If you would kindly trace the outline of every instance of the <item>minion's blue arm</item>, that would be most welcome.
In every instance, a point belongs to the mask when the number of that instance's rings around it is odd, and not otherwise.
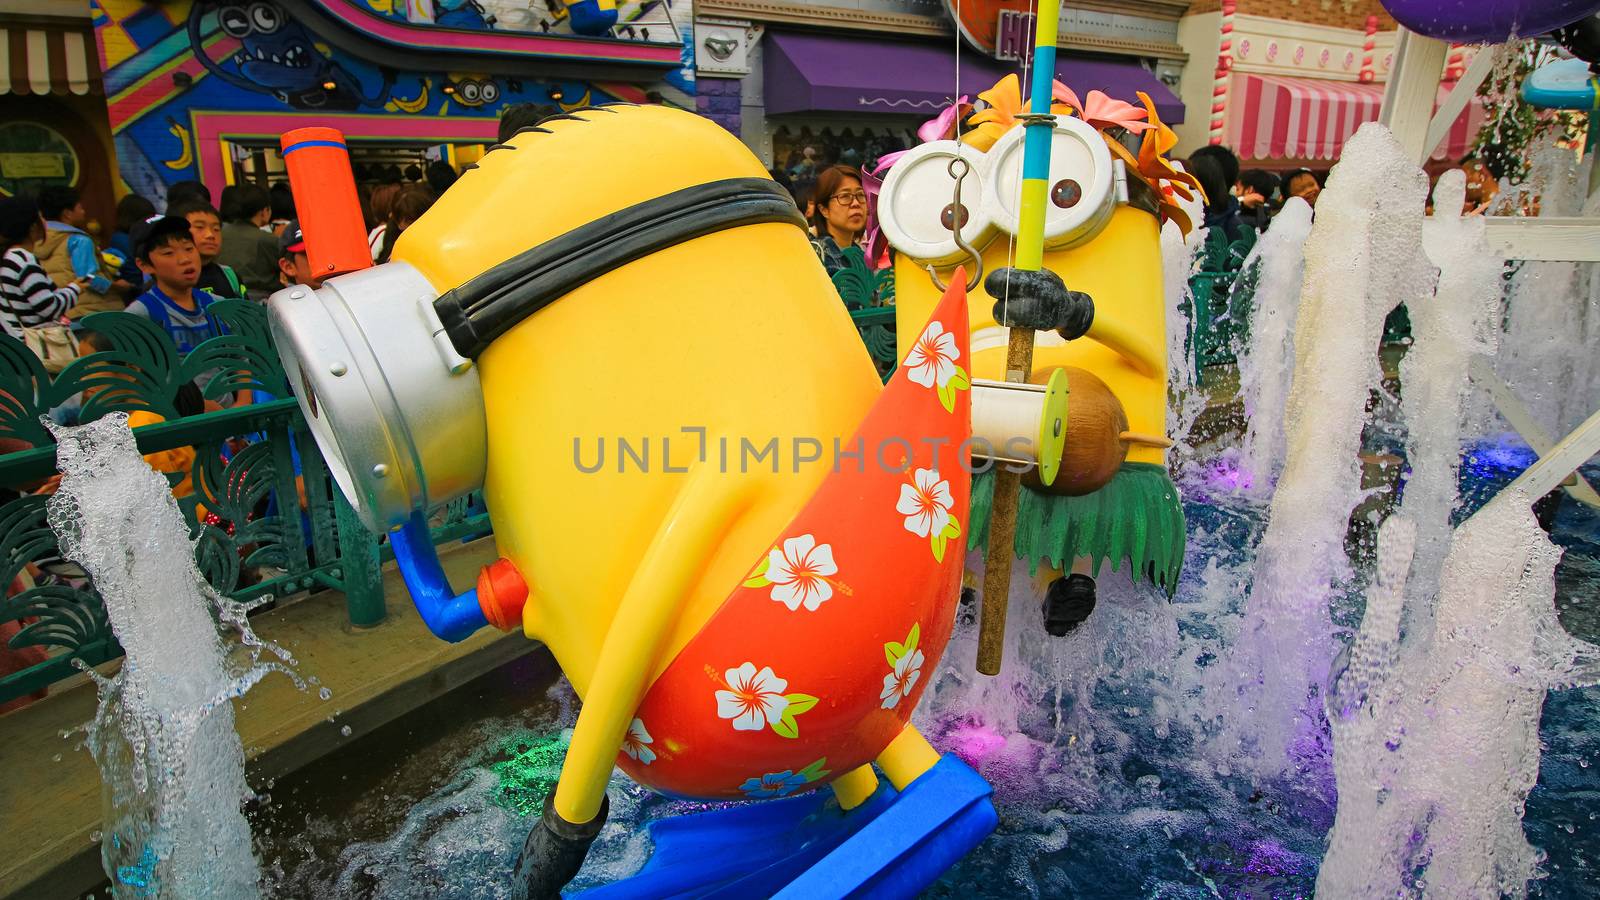
[[[431,632],[440,639],[453,643],[463,640],[488,624],[480,606],[475,588],[459,595],[453,591],[443,570],[423,513],[415,512],[404,527],[390,535],[397,565],[419,613]]]

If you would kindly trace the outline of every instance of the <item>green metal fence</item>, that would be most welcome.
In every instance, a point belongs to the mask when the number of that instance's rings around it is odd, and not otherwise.
[[[1199,254],[1198,269],[1190,278],[1190,307],[1186,310],[1189,326],[1189,347],[1195,356],[1197,368],[1203,373],[1206,368],[1234,363],[1238,352],[1247,344],[1253,286],[1242,270],[1243,264],[1256,244],[1256,233],[1245,227],[1241,240],[1229,242],[1221,229],[1211,229]]]
[[[849,265],[832,276],[833,282],[885,383],[893,373],[897,364],[893,269],[889,267],[873,271],[868,268],[863,251],[855,246],[842,251]]]
[[[11,499],[0,505],[0,585],[10,586],[25,571],[35,584],[0,601],[0,633],[21,668],[0,676],[0,704],[121,655],[94,586],[62,559],[46,518],[46,495],[36,491],[56,471],[54,439],[41,420],[81,402],[76,419],[86,423],[114,411],[152,413],[161,420],[134,429],[139,450],[146,455],[193,448],[192,467],[168,476],[177,485],[187,474],[194,492],[177,500],[190,526],[198,566],[215,590],[242,602],[263,601],[321,587],[345,592],[351,624],[370,627],[385,617],[380,565],[386,547],[363,527],[334,484],[292,397],[267,332],[265,311],[259,304],[231,300],[211,307],[212,318],[227,331],[181,358],[164,331],[147,319],[117,312],[86,317],[84,327],[102,336],[111,348],[79,358],[52,379],[21,342],[0,336],[0,438],[31,447],[0,456],[0,486]],[[484,534],[488,527],[481,501],[473,496],[434,511],[437,541]],[[177,411],[179,389],[198,378],[205,382],[204,397],[219,401],[242,392],[255,392],[256,402],[182,418]]]

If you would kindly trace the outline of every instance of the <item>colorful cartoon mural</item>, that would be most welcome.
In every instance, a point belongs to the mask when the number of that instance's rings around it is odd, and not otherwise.
[[[613,8],[617,20],[598,37],[576,34],[578,4],[551,0],[206,0],[175,0],[157,5],[139,0],[90,0],[102,62],[110,120],[122,179],[130,189],[159,200],[171,183],[196,178],[218,191],[230,178],[228,155],[241,147],[271,147],[285,130],[313,123],[339,127],[357,147],[363,142],[411,146],[493,143],[501,108],[522,101],[563,106],[656,99],[693,107],[692,29],[685,0],[679,28],[669,3],[585,0]]]

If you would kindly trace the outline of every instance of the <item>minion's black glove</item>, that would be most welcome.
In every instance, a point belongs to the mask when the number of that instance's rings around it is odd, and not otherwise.
[[[1086,293],[1069,290],[1057,274],[1048,270],[1028,271],[1007,267],[990,272],[983,285],[991,297],[997,298],[992,312],[995,322],[1010,328],[1025,328],[1037,331],[1055,330],[1067,341],[1084,336],[1093,322],[1094,302]]]

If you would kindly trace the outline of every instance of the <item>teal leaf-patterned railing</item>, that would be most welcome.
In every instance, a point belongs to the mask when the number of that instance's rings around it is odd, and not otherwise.
[[[190,526],[198,568],[216,590],[244,603],[264,602],[320,587],[344,591],[352,624],[368,627],[384,619],[380,539],[365,530],[335,486],[294,401],[268,332],[264,307],[247,301],[224,301],[209,310],[221,333],[181,357],[163,330],[148,319],[118,312],[86,316],[82,327],[99,335],[102,349],[76,359],[52,379],[34,355],[18,341],[0,336],[0,438],[11,452],[0,455],[0,486],[7,498],[0,507],[0,584],[8,588],[0,606],[0,648],[13,656],[0,678],[0,704],[34,693],[88,665],[96,665],[120,655],[98,595],[76,567],[62,561],[45,513],[46,495],[37,492],[56,471],[53,439],[41,419],[88,422],[113,411],[144,414],[134,432],[140,450],[180,488],[178,503]],[[436,541],[463,539],[487,533],[489,523],[476,494],[434,511]],[[202,379],[204,399],[232,406],[180,417],[180,389]]]

